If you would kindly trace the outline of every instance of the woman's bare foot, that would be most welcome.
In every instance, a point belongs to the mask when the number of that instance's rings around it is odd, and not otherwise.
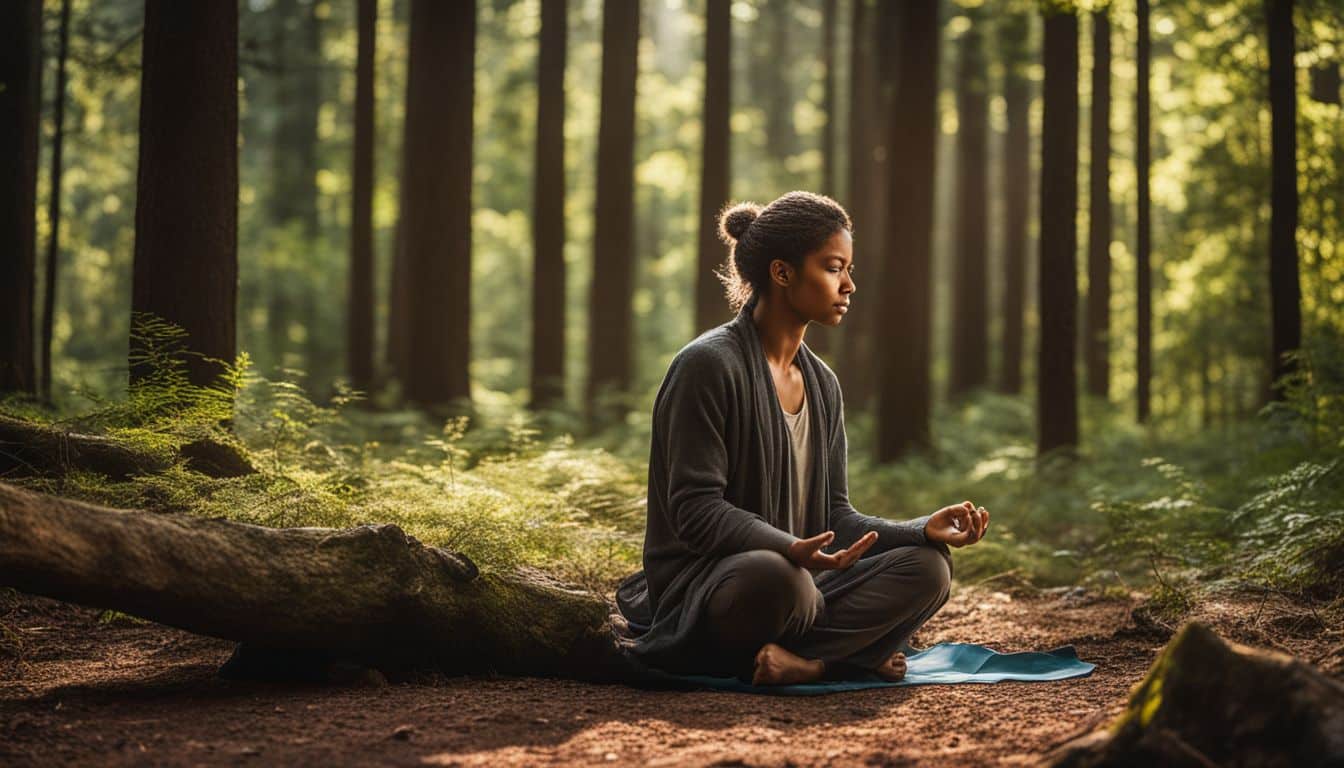
[[[896,652],[874,671],[881,677],[887,681],[896,682],[902,680],[906,673],[907,666],[904,654],[900,652]]]
[[[825,668],[824,662],[820,660],[806,660],[774,643],[766,643],[755,656],[755,668],[752,684],[757,685],[780,685],[813,682],[821,678]]]

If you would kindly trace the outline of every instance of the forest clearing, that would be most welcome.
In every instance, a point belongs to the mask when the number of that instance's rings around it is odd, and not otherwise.
[[[1012,765],[1341,766],[1344,754],[1344,3],[1325,0],[15,0],[0,4],[0,765]]]
[[[802,698],[781,698],[717,692],[656,692],[541,678],[438,677],[396,686],[376,681],[334,687],[224,681],[214,676],[233,644],[121,619],[101,623],[95,611],[27,597],[5,615],[28,649],[22,670],[7,669],[0,708],[7,727],[0,755],[8,765],[49,765],[52,761],[122,765],[171,765],[310,762],[334,765],[536,765],[608,763],[679,766],[738,765],[1036,765],[1048,750],[1117,716],[1167,639],[1157,626],[1138,627],[1128,614],[1138,601],[1068,589],[1015,595],[986,586],[960,589],[946,608],[921,632],[916,644],[992,638],[994,647],[1012,650],[1076,643],[1080,656],[1098,664],[1093,676],[1059,683],[1012,683],[884,689]],[[1327,631],[1309,611],[1273,593],[1212,598],[1192,615],[1232,639],[1310,659],[1337,677],[1344,666],[1344,647],[1338,629]]]

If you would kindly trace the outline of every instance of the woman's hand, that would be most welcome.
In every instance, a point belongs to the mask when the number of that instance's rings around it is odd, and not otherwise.
[[[926,538],[931,542],[940,542],[952,547],[960,547],[975,543],[983,538],[989,522],[989,512],[983,507],[976,507],[971,501],[966,501],[961,504],[945,507],[933,514],[927,522],[924,531]]]
[[[833,554],[827,554],[819,551],[834,540],[834,531],[829,531],[810,538],[797,540],[789,548],[787,556],[789,560],[799,567],[811,570],[841,570],[847,568],[860,558],[872,545],[877,539],[877,531],[870,531],[849,547]]]

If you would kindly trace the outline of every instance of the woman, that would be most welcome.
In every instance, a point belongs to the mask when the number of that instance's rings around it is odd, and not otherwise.
[[[861,515],[848,503],[842,393],[834,373],[802,343],[809,322],[838,326],[854,292],[850,217],[837,202],[809,192],[791,192],[763,207],[742,203],[723,212],[718,227],[731,252],[720,275],[738,317],[701,335],[681,350],[670,365],[654,404],[648,487],[648,516],[642,571],[626,579],[617,591],[618,606],[633,630],[645,630],[633,641],[632,653],[649,665],[682,673],[735,674],[761,685],[800,683],[870,671],[892,681],[905,676],[905,659],[898,649],[947,599],[951,573],[950,547],[978,542],[988,526],[988,512],[967,502],[903,523]]]

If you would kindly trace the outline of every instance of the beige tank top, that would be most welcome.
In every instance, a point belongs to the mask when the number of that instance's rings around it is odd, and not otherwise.
[[[811,466],[812,460],[809,435],[809,406],[805,390],[803,402],[798,414],[790,414],[781,407],[790,435],[790,443],[794,461],[795,473],[796,504],[789,510],[790,533],[801,538],[805,535],[804,526],[806,506],[809,497]]]

